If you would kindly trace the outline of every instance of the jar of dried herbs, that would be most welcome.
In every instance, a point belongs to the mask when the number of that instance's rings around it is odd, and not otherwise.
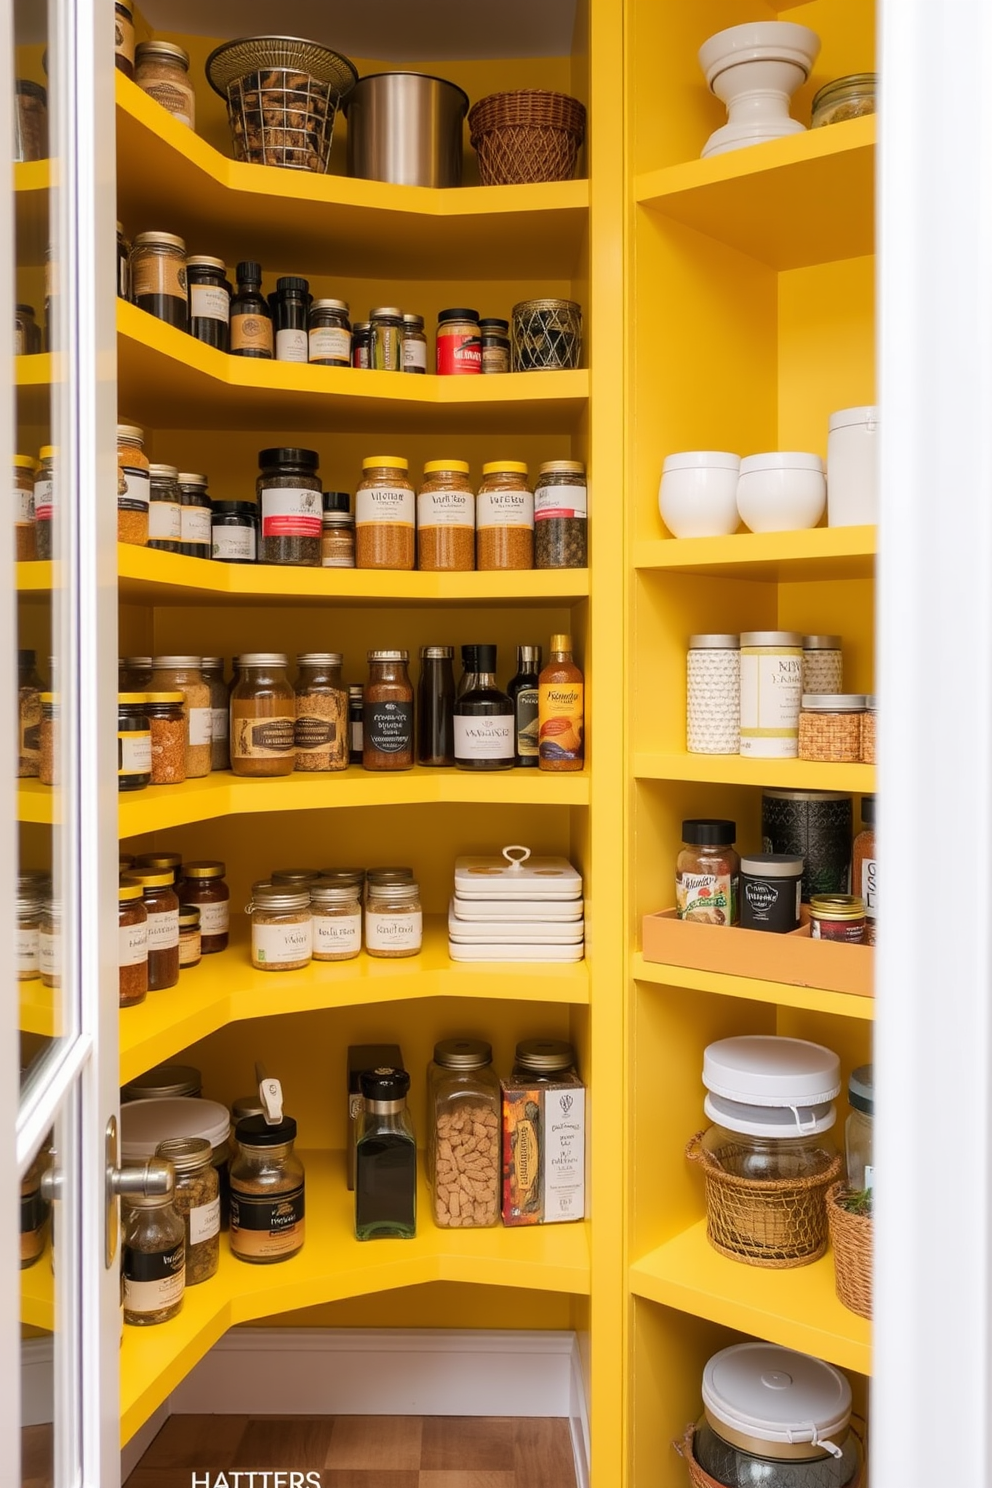
[[[399,880],[376,883],[371,877],[368,881],[365,926],[366,950],[370,956],[381,958],[404,958],[416,955],[422,950],[423,920],[419,886],[416,882]]]
[[[278,1124],[268,1125],[264,1116],[247,1117],[236,1125],[237,1154],[231,1163],[231,1217],[230,1240],[232,1254],[242,1261],[258,1264],[281,1262],[300,1252],[305,1234],[305,1176],[303,1164],[293,1151],[298,1123],[287,1115]]]
[[[312,930],[309,888],[263,880],[253,884],[251,901],[246,909],[251,919],[251,964],[258,970],[280,972],[302,969],[310,963],[312,951]]]
[[[208,491],[208,477],[203,474],[188,472],[179,472],[178,479],[181,504],[180,521],[180,551],[186,556],[210,559],[212,548],[212,503]]]
[[[231,720],[230,743],[231,767],[236,776],[269,777],[293,774],[295,760],[296,700],[294,690],[287,677],[287,657],[280,653],[246,653],[239,657],[239,680],[231,695]]]
[[[485,464],[476,504],[476,567],[483,571],[531,569],[534,565],[534,498],[528,483],[528,469],[526,463],[514,461],[499,461]]]
[[[587,494],[585,468],[581,461],[549,461],[541,465],[534,495],[534,517],[535,567],[539,569],[568,568],[585,568],[588,562],[587,525]]]
[[[197,966],[201,959],[201,946],[200,911],[198,907],[181,904],[179,912],[179,962],[181,970]]]
[[[257,557],[257,508],[255,502],[229,501],[214,501],[212,505],[211,530],[211,556],[214,560],[238,564],[255,564]]]
[[[180,330],[188,331],[189,323],[186,269],[186,246],[183,239],[168,233],[154,231],[139,234],[135,237],[130,256],[129,267],[133,302],[140,308]]]
[[[316,451],[295,447],[276,447],[259,452],[260,472],[256,484],[261,523],[259,562],[291,566],[321,566],[322,486],[318,473],[319,457]]]
[[[305,653],[297,656],[299,675],[296,683],[295,770],[303,772],[343,771],[349,764],[347,691],[341,680],[343,657],[340,653]]]
[[[43,985],[52,988],[59,988],[62,984],[62,905],[60,899],[50,897],[43,906],[39,923],[38,950],[40,979]]]
[[[347,492],[324,491],[323,504],[321,551],[322,567],[355,568],[355,535],[354,516],[350,509],[350,498]]]
[[[36,549],[38,560],[51,560],[55,555],[55,528],[57,519],[58,497],[55,466],[58,452],[54,446],[43,446],[39,452],[39,461],[34,480],[34,503]]]
[[[472,571],[475,566],[475,495],[468,477],[469,462],[455,460],[428,461],[424,467],[424,481],[417,496],[418,568],[423,571]]]
[[[407,669],[410,654],[405,650],[374,650],[368,652],[369,680],[365,689],[363,707],[363,765],[368,770],[401,770],[411,768],[414,762],[414,708],[413,691]]]
[[[155,40],[138,43],[135,53],[135,82],[177,120],[192,130],[195,126],[195,96],[189,76],[189,54],[180,46],[165,41]]]
[[[212,1277],[218,1269],[220,1248],[220,1203],[218,1174],[212,1163],[212,1149],[209,1141],[202,1137],[166,1139],[157,1145],[155,1156],[171,1163],[175,1172],[174,1206],[184,1225],[186,1252],[186,1287],[196,1285]]]
[[[374,307],[370,312],[370,331],[369,364],[371,369],[398,372],[403,370],[402,357],[403,315],[400,307]]]
[[[118,424],[117,429],[117,507],[118,511],[117,526],[118,541],[142,546],[147,545],[149,536],[150,463],[144,451],[144,431],[137,426]]]
[[[213,770],[224,770],[229,768],[229,734],[230,712],[228,687],[224,679],[224,662],[222,657],[201,657],[201,676],[210,689],[211,711],[211,766]]]
[[[149,466],[150,485],[149,498],[149,528],[148,547],[161,551],[180,553],[182,548],[182,495],[179,485],[179,473],[177,467],[154,463]]]
[[[361,883],[336,881],[326,882],[321,880],[311,885],[310,892],[313,935],[313,960],[318,961],[340,961],[357,957],[362,947]]]
[[[23,778],[39,777],[40,768],[43,682],[36,669],[36,652],[32,650],[18,650],[18,777]]]
[[[200,911],[201,954],[213,954],[227,949],[229,938],[229,911],[230,891],[225,881],[226,868],[224,862],[204,860],[183,864],[184,881],[179,891],[180,903],[189,906],[196,906]]]
[[[188,256],[187,268],[190,314],[190,333],[195,339],[226,353],[230,351],[230,325],[232,288],[227,278],[226,265],[222,259],[204,255]]]
[[[315,299],[310,306],[309,315],[308,348],[309,362],[316,365],[339,367],[351,367],[352,337],[348,302],[335,299]]]
[[[210,688],[201,675],[199,656],[169,656],[154,657],[151,690],[158,692],[180,691],[183,695],[186,726],[186,773],[188,778],[200,778],[209,774],[212,767],[212,721]]]
[[[148,990],[148,917],[143,898],[142,882],[127,876],[119,884],[119,1006],[124,1007],[135,1006],[144,1001]]]
[[[34,476],[38,463],[30,456],[16,455],[13,459],[13,495],[16,561],[34,561],[37,557],[36,528],[34,501]]]
[[[121,1262],[124,1320],[127,1324],[145,1326],[167,1322],[178,1314],[182,1306],[185,1284],[185,1225],[175,1207],[171,1187],[169,1193],[161,1196],[133,1195],[122,1205],[122,1257]]]
[[[415,565],[415,526],[416,500],[413,487],[408,478],[408,460],[399,457],[375,456],[363,460],[363,475],[355,494],[356,565],[360,569],[414,570]]]
[[[136,866],[128,876],[142,886],[142,897],[147,913],[148,953],[148,991],[163,990],[176,985],[179,979],[179,900],[174,888],[174,874],[172,870],[157,871]]]
[[[15,936],[15,961],[17,981],[33,980],[39,978],[39,934],[45,895],[48,890],[49,883],[47,875],[39,871],[32,870],[18,875],[15,908],[17,922]]]

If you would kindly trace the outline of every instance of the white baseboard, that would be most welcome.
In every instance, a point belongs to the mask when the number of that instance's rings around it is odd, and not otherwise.
[[[589,1488],[590,1476],[590,1434],[587,1389],[587,1355],[588,1335],[573,1335],[570,1365],[570,1402],[569,1417],[577,1488]]]
[[[21,1426],[32,1426],[52,1423],[54,1414],[54,1380],[53,1365],[54,1357],[53,1340],[50,1336],[23,1339],[21,1343]]]

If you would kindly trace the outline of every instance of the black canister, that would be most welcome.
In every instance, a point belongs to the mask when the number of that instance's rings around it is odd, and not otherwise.
[[[837,792],[769,789],[762,794],[762,834],[764,851],[803,858],[805,863],[802,881],[802,902],[808,902],[815,894],[849,893],[853,831],[853,804],[851,795]]]
[[[227,280],[225,263],[220,259],[202,255],[187,258],[187,280],[189,299],[189,330],[191,335],[202,342],[224,352],[230,349],[231,286]]]
[[[740,924],[742,928],[777,933],[788,933],[800,927],[801,884],[804,864],[803,858],[784,854],[762,853],[741,857]]]
[[[305,278],[294,276],[283,276],[276,280],[276,292],[270,296],[270,307],[275,335],[275,356],[277,360],[307,363],[309,359],[309,313],[312,297],[309,291],[309,283]]]

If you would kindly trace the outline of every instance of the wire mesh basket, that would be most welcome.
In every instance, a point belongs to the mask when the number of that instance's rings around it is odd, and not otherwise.
[[[519,303],[513,307],[511,337],[511,370],[518,371],[574,369],[580,365],[582,346],[582,313],[579,304],[564,299],[544,298]]]
[[[586,111],[582,103],[567,95],[546,90],[525,89],[490,95],[478,101],[468,115],[472,147],[477,151],[481,184],[515,184],[572,179],[585,132]]]
[[[356,69],[347,58],[325,47],[298,38],[262,37],[230,41],[213,50],[205,67],[211,86],[226,100],[235,158],[240,161],[319,173],[328,171],[334,124],[338,106],[359,79]]]
[[[873,1221],[870,1214],[854,1213],[844,1208],[842,1202],[847,1192],[844,1184],[839,1182],[828,1191],[827,1200],[830,1238],[834,1257],[836,1295],[845,1307],[864,1318],[872,1318]]]

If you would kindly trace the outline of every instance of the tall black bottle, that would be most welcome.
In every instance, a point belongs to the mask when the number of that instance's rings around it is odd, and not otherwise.
[[[236,268],[237,290],[232,300],[230,311],[230,350],[233,355],[261,359],[272,359],[274,355],[273,327],[268,302],[261,293],[262,273],[261,265],[253,261],[241,261]]]
[[[508,685],[507,692],[514,706],[514,746],[517,766],[538,768],[538,704],[539,698],[538,689],[539,675],[542,664],[542,647],[524,645],[517,647],[517,672]]]
[[[509,769],[515,765],[514,707],[509,697],[498,688],[496,681],[497,646],[482,644],[475,647],[477,671],[468,688],[455,702],[454,731],[454,752],[456,767],[478,771]]]

